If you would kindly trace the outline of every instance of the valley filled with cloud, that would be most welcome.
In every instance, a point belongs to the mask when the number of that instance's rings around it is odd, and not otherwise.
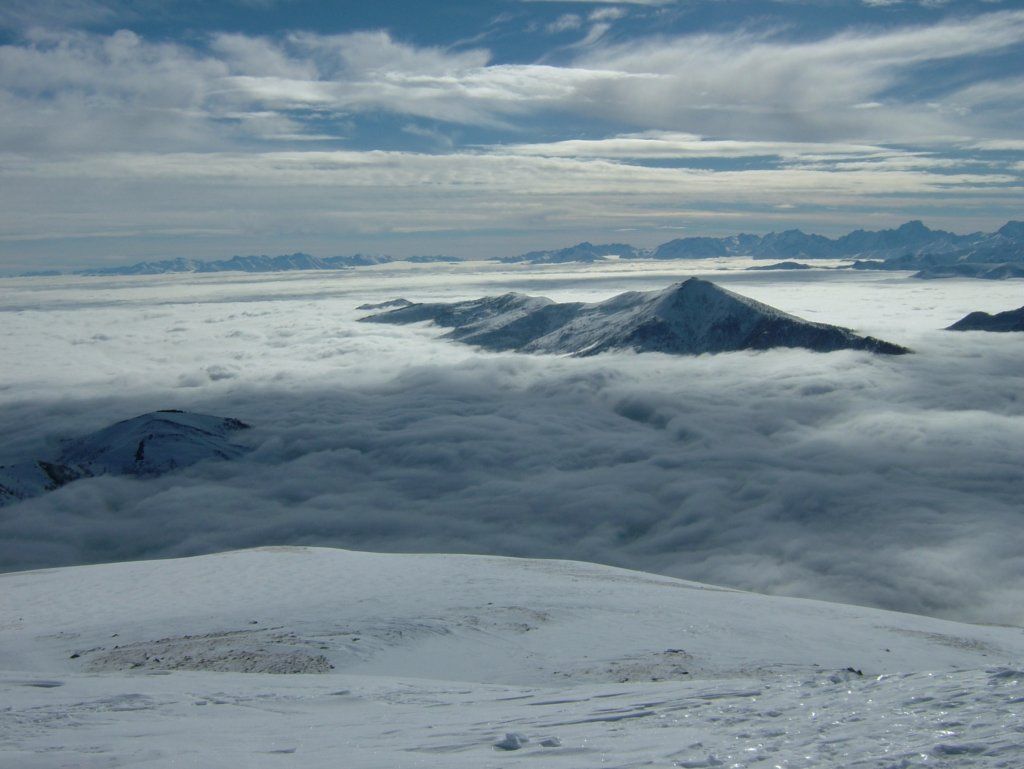
[[[0,566],[3,570],[204,553],[258,545],[302,544],[403,552],[463,552],[589,560],[763,592],[821,598],[974,621],[1018,624],[1023,616],[1018,447],[1024,437],[1024,404],[1019,400],[1024,369],[1015,335],[941,331],[972,310],[1000,311],[1020,304],[1014,281],[916,281],[899,274],[822,271],[746,273],[750,259],[724,259],[698,263],[614,262],[541,268],[483,263],[426,266],[401,263],[336,273],[173,275],[120,278],[25,278],[6,282],[2,305],[8,373],[0,397],[0,426],[6,437],[0,465],[53,454],[63,440],[148,411],[175,408],[241,419],[254,427],[237,437],[250,450],[241,460],[202,463],[158,478],[96,477],[0,509]],[[614,352],[588,358],[484,352],[443,339],[438,327],[361,324],[357,305],[400,297],[416,301],[451,301],[516,290],[560,300],[595,301],[624,290],[661,288],[694,274],[808,320],[836,323],[913,349],[897,357],[847,351],[824,353],[787,349],[690,357]]]

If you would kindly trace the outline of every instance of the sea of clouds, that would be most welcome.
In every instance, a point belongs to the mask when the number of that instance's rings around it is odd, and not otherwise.
[[[859,603],[975,621],[1024,624],[1024,511],[1020,449],[1024,442],[1024,359],[1020,335],[941,332],[972,309],[1003,310],[1022,304],[1017,282],[919,281],[877,272],[748,273],[737,259],[691,265],[618,263],[533,269],[492,265],[390,266],[340,273],[21,279],[0,281],[4,374],[0,383],[0,464],[59,454],[59,441],[156,408],[180,408],[243,419],[254,427],[238,437],[253,450],[243,461],[202,464],[155,479],[104,477],[77,481],[55,492],[0,509],[0,570],[194,554],[267,544],[311,544],[384,551],[438,551],[584,559],[754,590]],[[663,288],[689,271],[808,319],[838,323],[915,349],[903,357],[782,350],[687,358],[623,353],[584,359],[485,353],[440,338],[437,328],[358,324],[358,304],[402,296],[414,300],[460,299],[517,290],[560,299],[600,299],[625,290]]]

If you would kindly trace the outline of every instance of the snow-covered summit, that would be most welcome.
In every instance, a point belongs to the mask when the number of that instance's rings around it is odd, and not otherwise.
[[[59,457],[52,461],[32,460],[0,467],[0,505],[46,492],[79,478],[107,474],[153,476],[211,459],[233,459],[243,455],[245,448],[232,442],[233,434],[249,426],[239,420],[173,410],[162,410],[148,413],[123,421],[82,437],[66,441]]]
[[[249,426],[237,419],[171,410],[162,410],[145,414],[120,422],[78,439],[66,443],[59,461],[63,464],[81,468],[91,475],[105,474],[156,475],[209,459],[233,459],[242,455],[246,449],[231,442],[234,433]]]
[[[1019,767],[1024,745],[1019,727],[1024,639],[1019,628],[974,626],[853,606],[763,596],[594,564],[455,555],[392,555],[287,546],[190,558],[0,574],[0,764],[22,767],[249,766],[357,767],[361,769],[507,767],[522,761],[545,767],[618,766],[739,767]]]
[[[977,626],[875,609],[749,593],[635,571],[580,562],[462,555],[369,553],[326,548],[272,547],[179,559],[109,564],[4,574],[4,615],[20,617],[18,624],[0,626],[0,669],[91,671],[134,669],[183,669],[275,672],[274,662],[324,659],[328,664],[277,668],[277,672],[340,672],[524,685],[661,679],[696,680],[743,674],[757,677],[795,670],[811,673],[852,667],[867,674],[956,669],[1014,663],[1024,656],[1024,638],[1019,629]],[[237,660],[241,651],[252,653],[247,663]]]
[[[514,293],[457,303],[413,304],[366,317],[365,321],[383,323],[406,323],[429,321],[453,329],[447,337],[492,350],[591,355],[616,349],[677,354],[695,354],[745,350],[763,350],[776,347],[800,347],[822,352],[851,349],[890,354],[907,353],[905,348],[835,326],[806,321],[703,280],[694,277],[660,291],[624,293],[599,303],[556,303],[551,300]]]

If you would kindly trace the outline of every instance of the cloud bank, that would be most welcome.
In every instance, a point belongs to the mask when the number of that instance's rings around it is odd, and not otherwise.
[[[412,270],[381,270],[371,276],[97,281],[84,290],[61,281],[25,281],[4,313],[15,333],[8,352],[27,361],[4,392],[0,413],[7,457],[39,454],[59,436],[87,431],[152,408],[180,407],[240,418],[253,424],[247,460],[202,465],[152,481],[94,478],[5,509],[0,520],[0,564],[6,569],[131,558],[181,555],[272,543],[316,544],[395,551],[453,551],[586,559],[763,591],[855,602],[970,620],[1019,623],[1023,617],[1018,451],[1024,435],[1024,412],[1019,401],[1024,365],[1010,336],[935,331],[970,309],[1005,309],[1014,300],[1008,287],[931,286],[879,276],[850,276],[822,291],[822,273],[777,278],[722,273],[727,286],[813,320],[831,320],[911,345],[918,353],[896,360],[856,353],[817,354],[794,351],[678,358],[611,354],[588,360],[476,353],[438,339],[437,329],[356,325],[356,304],[399,294],[427,299],[529,288],[561,299],[593,297],[666,282],[664,272],[606,272],[596,269],[543,275],[482,274],[456,269],[443,278]]]

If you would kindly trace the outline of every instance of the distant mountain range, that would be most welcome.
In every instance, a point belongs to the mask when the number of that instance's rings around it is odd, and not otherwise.
[[[591,263],[613,258],[622,259],[690,260],[742,256],[758,259],[787,260],[841,259],[854,261],[854,269],[917,271],[920,278],[971,277],[998,279],[1021,276],[1021,269],[1004,267],[1024,262],[1024,221],[1011,221],[993,233],[958,234],[929,228],[919,221],[908,222],[897,228],[877,231],[858,230],[835,239],[794,229],[765,235],[742,234],[725,237],[689,237],[672,240],[648,250],[621,243],[595,244],[586,241],[562,249],[534,251],[498,259],[502,263],[554,264]],[[302,270],[338,270],[396,262],[432,263],[462,261],[455,257],[437,255],[402,257],[360,254],[322,258],[299,252],[277,256],[257,255],[210,261],[184,258],[78,270],[71,274],[99,276],[229,272],[257,273]],[[60,271],[37,271],[24,276],[59,275]],[[983,265],[979,267],[948,269],[961,264]]]
[[[994,265],[1024,261],[1024,222],[1011,221],[995,232],[961,235],[941,230],[932,230],[919,221],[910,221],[897,228],[877,231],[858,230],[835,239],[794,229],[762,236],[742,234],[725,237],[691,237],[675,239],[651,249],[639,249],[623,244],[596,245],[586,242],[555,251],[536,251],[500,260],[504,262],[527,262],[537,264],[575,262],[593,262],[613,256],[623,259],[687,260],[742,256],[758,259],[835,259],[874,260],[869,264],[857,265],[861,269],[920,270],[930,266],[967,262]]]
[[[131,265],[81,269],[72,274],[95,276],[135,275],[148,275],[170,273],[195,273],[236,272],[255,273],[306,270],[339,270],[402,261],[418,263],[445,262],[461,261],[455,257],[441,256],[414,256],[403,258],[381,255],[359,254],[321,258],[301,252],[291,254],[276,256],[259,255],[249,256],[235,256],[229,259],[210,261],[180,258],[176,259],[136,263]],[[56,273],[33,273],[37,275]]]
[[[504,257],[499,260],[504,263],[517,263],[526,262],[536,264],[548,264],[578,262],[588,263],[603,260],[608,257],[612,256],[624,259],[643,258],[649,256],[649,251],[624,244],[606,244],[596,245],[589,242],[582,242],[576,245],[556,250],[542,251],[533,251],[518,256]]]
[[[901,355],[908,349],[870,337],[862,337],[844,328],[806,321],[698,278],[693,278],[660,291],[624,293],[600,303],[556,303],[549,299],[514,293],[464,302],[419,304],[396,300],[394,309],[362,318],[367,322],[405,324],[428,320],[452,330],[445,336],[486,349],[588,356],[611,350],[628,350],[690,355],[741,350],[762,350],[778,347],[800,347],[822,352],[849,349]]]
[[[984,263],[961,262],[956,263],[931,265],[924,267],[911,277],[922,279],[932,279],[964,277],[991,280],[1003,280],[1013,278],[1024,278],[1024,262]]]
[[[80,478],[108,474],[146,477],[158,475],[208,459],[235,459],[247,450],[231,441],[232,434],[249,426],[236,419],[170,410],[153,412],[120,422],[83,437],[66,442],[59,457],[52,460],[26,460],[13,465],[0,466],[0,506],[50,491]]]
[[[788,270],[805,270],[812,269],[810,265],[792,261],[782,262],[766,265],[748,267],[746,271],[765,271]]]

